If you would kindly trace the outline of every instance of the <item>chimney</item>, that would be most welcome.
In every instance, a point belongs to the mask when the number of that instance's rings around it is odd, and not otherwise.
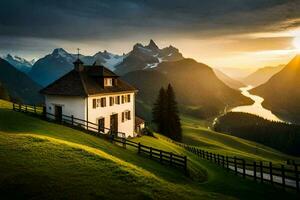
[[[84,66],[82,61],[78,58],[73,64],[74,64],[74,69],[79,72],[80,72],[84,70]]]

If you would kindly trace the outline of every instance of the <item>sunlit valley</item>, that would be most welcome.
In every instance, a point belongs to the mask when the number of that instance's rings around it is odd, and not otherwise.
[[[220,0],[212,1],[92,1],[12,1],[0,1],[0,199],[213,199],[300,199],[300,65],[300,3],[296,0],[285,1],[261,0],[224,2]]]

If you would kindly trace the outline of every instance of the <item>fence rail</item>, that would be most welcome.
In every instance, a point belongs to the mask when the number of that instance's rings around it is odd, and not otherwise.
[[[61,123],[88,131],[94,135],[100,137],[108,139],[114,143],[121,144],[125,149],[127,145],[132,147],[138,150],[138,154],[144,154],[149,158],[157,161],[163,164],[167,164],[171,166],[183,169],[184,173],[188,176],[187,163],[187,157],[185,156],[179,155],[148,146],[143,145],[140,143],[125,139],[125,133],[119,132],[114,132],[109,129],[110,128],[100,127],[96,124],[82,119],[77,118],[73,116],[63,115],[58,118],[52,113],[47,113],[45,107],[40,107],[28,105],[24,105],[18,104],[13,103],[13,110],[16,111],[28,113],[32,114],[37,115],[45,119],[55,120],[59,119],[59,123]]]
[[[228,170],[229,171],[233,171],[235,175],[239,175],[245,178],[247,177],[259,182],[264,183],[269,183],[273,185],[277,185],[283,187],[283,189],[288,188],[294,189],[298,192],[300,192],[300,187],[299,189],[300,181],[300,165],[295,163],[288,165],[284,165],[276,166],[271,162],[256,161],[250,162],[242,158],[233,157],[217,154],[200,149],[193,146],[188,145],[174,141],[170,139],[165,139],[176,144],[177,145],[182,147],[201,158],[207,160],[216,164]]]

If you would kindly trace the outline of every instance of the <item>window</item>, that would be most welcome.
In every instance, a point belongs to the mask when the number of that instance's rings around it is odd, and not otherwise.
[[[122,112],[122,122],[124,122],[128,120],[131,120],[131,112],[129,111],[126,111]]]
[[[110,106],[113,106],[114,104],[114,97],[110,97]]]
[[[126,96],[122,95],[122,104],[126,103],[125,102],[125,97]]]
[[[96,107],[100,107],[101,103],[101,99],[97,99],[96,103]]]
[[[104,78],[104,86],[112,86],[113,84],[113,82],[112,78]]]
[[[116,104],[120,104],[120,96],[116,96],[115,98],[115,102]]]
[[[96,99],[93,99],[93,107],[95,110],[96,106]]]
[[[100,107],[106,107],[106,99],[104,96],[103,98],[95,99],[91,100],[93,101],[93,107],[94,109]]]
[[[98,118],[98,131],[100,132],[104,132],[104,131],[105,127],[104,129],[105,123],[105,119],[104,118],[100,118],[99,120]]]
[[[104,97],[102,98],[101,99],[101,107],[106,107],[106,98]]]

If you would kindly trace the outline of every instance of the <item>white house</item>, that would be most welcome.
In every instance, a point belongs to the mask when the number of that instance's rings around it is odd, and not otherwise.
[[[134,87],[123,81],[114,73],[105,67],[95,64],[91,66],[85,66],[81,60],[77,59],[74,63],[74,69],[51,84],[42,90],[41,92],[45,97],[46,112],[51,114],[47,117],[52,117],[58,120],[65,119],[65,116],[74,116],[72,117],[95,123],[88,126],[96,126],[95,129],[99,129],[105,133],[110,129],[116,132],[125,133],[126,137],[131,136],[135,136],[135,95],[137,91]],[[80,122],[80,120],[74,119],[74,122]]]

